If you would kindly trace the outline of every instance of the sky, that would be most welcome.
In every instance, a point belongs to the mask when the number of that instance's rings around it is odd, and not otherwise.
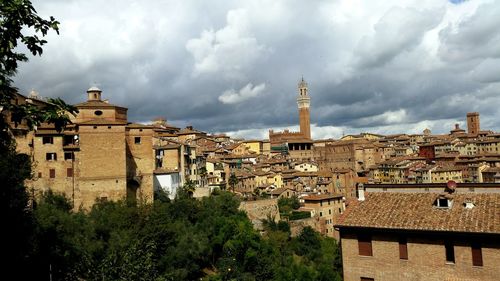
[[[190,125],[210,133],[227,133],[233,137],[267,138],[269,129],[280,130],[286,128],[298,131],[297,85],[302,77],[308,82],[311,99],[312,136],[316,139],[338,138],[345,134],[368,132],[384,134],[405,133],[420,133],[427,127],[434,133],[446,133],[457,123],[464,128],[466,112],[480,112],[482,129],[499,130],[500,110],[500,1],[387,0],[383,1],[341,0],[337,1],[259,0],[238,1],[166,0],[108,0],[34,0],[33,4],[42,17],[54,16],[60,23],[60,34],[49,33],[42,57],[32,57],[20,66],[15,82],[21,93],[28,94],[32,89],[45,97],[60,97],[70,103],[85,102],[87,88],[96,85],[103,91],[103,99],[128,108],[129,121],[146,123],[157,117],[164,117],[170,123],[179,127]]]

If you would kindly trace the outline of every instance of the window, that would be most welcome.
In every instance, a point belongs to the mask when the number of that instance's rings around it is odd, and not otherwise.
[[[320,212],[320,217],[322,217],[322,212]]]
[[[451,208],[451,200],[449,200],[446,198],[441,197],[437,199],[435,203],[435,206],[441,208]]]
[[[42,143],[45,144],[53,144],[53,137],[47,136],[43,137],[42,138]]]
[[[134,137],[134,143],[136,144],[140,144],[141,142],[141,137]]]
[[[74,173],[73,175],[73,168],[67,168],[67,177],[73,177]]]
[[[362,277],[361,276],[360,281],[373,281],[376,279],[372,278],[366,277]]]
[[[400,259],[407,260],[408,260],[407,240],[407,239],[403,237],[402,236],[399,240],[399,253]]]
[[[366,256],[373,256],[372,247],[372,240],[370,235],[358,235],[358,241],[359,255]]]
[[[481,245],[478,243],[474,243],[471,245],[472,257],[472,262],[473,266],[483,266],[482,252]]]
[[[49,161],[56,161],[57,159],[57,154],[55,153],[46,153],[46,160]]]
[[[329,209],[329,213],[331,216],[331,209]]]
[[[42,178],[42,173],[40,172],[38,172],[38,178]]]
[[[49,172],[49,177],[51,178],[55,178],[55,169],[50,169]]]
[[[446,241],[445,244],[446,262],[449,263],[455,263],[454,247],[452,242]]]
[[[64,160],[72,160],[73,158],[73,152],[65,152],[64,155]]]
[[[100,110],[97,110],[93,113],[97,116],[100,116],[104,113]]]

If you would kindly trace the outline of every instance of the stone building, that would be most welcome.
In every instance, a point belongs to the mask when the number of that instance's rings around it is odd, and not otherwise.
[[[314,214],[320,222],[320,228],[316,230],[322,234],[330,237],[339,238],[338,233],[334,229],[334,224],[338,222],[338,218],[344,211],[345,207],[342,194],[315,194],[300,198],[303,200],[303,205],[302,210],[312,210]]]
[[[16,136],[16,140],[21,151],[32,156],[34,165],[33,169],[35,177],[26,184],[37,194],[49,189],[64,193],[72,202],[76,209],[82,207],[86,209],[90,208],[96,200],[117,200],[127,198],[135,200],[151,201],[153,197],[153,172],[155,168],[155,157],[153,146],[154,126],[150,125],[130,124],[127,119],[127,108],[111,104],[102,98],[100,89],[92,86],[87,92],[87,101],[75,105],[80,112],[72,119],[73,124],[69,126],[62,132],[55,131],[54,127],[44,124],[32,133]],[[23,147],[26,142],[29,147]]]
[[[444,193],[422,192],[417,193],[377,192],[362,194],[359,199],[352,202],[335,227],[340,231],[344,277],[345,281],[372,280],[396,281],[401,280],[498,280],[500,259],[500,193],[474,193],[468,192],[454,194],[453,190],[447,189]]]
[[[479,113],[477,112],[468,112],[466,118],[467,116],[467,132],[469,135],[476,136],[479,134],[480,130],[480,124]]]

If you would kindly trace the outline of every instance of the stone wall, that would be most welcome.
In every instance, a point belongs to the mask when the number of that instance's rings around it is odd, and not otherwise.
[[[277,201],[278,203],[278,199],[264,199],[266,200],[246,201],[242,201],[240,205],[239,209],[245,211],[247,215],[252,222],[254,226],[254,228],[258,230],[262,230],[263,228],[262,220],[270,218],[274,218],[276,222],[280,220],[280,216]]]

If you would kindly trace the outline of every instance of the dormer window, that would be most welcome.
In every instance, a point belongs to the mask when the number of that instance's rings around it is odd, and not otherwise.
[[[452,204],[452,200],[445,197],[441,197],[437,198],[434,204],[434,206],[438,207],[439,208],[451,208]]]

